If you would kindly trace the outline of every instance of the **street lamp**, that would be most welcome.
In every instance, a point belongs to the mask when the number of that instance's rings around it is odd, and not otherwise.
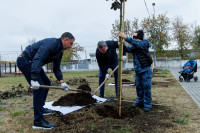
[[[155,7],[154,9],[155,3],[152,3],[153,8],[154,12],[153,20],[154,18],[153,24],[154,38],[154,69],[156,69],[156,45],[155,47],[156,43],[155,45],[155,39],[156,35],[154,34],[156,34],[155,25]]]

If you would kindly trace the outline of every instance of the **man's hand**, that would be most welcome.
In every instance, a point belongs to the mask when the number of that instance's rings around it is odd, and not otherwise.
[[[118,36],[126,40],[127,38],[128,37],[121,32],[120,33],[119,31]]]
[[[63,91],[69,91],[71,89],[64,81],[62,84],[61,82],[61,87],[63,88],[67,88]]]
[[[40,83],[39,85],[38,81],[31,80],[31,87],[34,91],[35,90],[39,89]]]
[[[109,74],[106,74],[106,78],[109,79],[110,79],[110,78]]]

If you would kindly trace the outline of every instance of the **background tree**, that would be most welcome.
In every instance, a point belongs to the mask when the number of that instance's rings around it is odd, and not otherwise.
[[[133,22],[132,20],[128,20],[128,18],[124,23],[124,34],[129,37],[132,37],[134,32],[138,30],[139,30],[139,21],[138,19],[134,17],[134,18]],[[120,24],[119,20],[115,20],[115,23],[113,24],[112,25],[111,35],[113,40],[117,40],[119,39],[118,35],[120,26]],[[132,53],[126,53],[126,57],[127,55],[128,59],[132,59],[133,58],[132,55],[133,57]],[[128,46],[129,44],[125,42]]]
[[[188,49],[190,45],[192,38],[191,34],[189,33],[191,33],[188,25],[182,23],[183,19],[182,18],[177,16],[177,17],[174,18],[172,22],[172,34],[174,42],[176,42],[178,47],[177,49],[178,49],[179,56],[183,59],[187,59],[188,57],[189,50]]]
[[[192,26],[193,31],[192,34],[193,38],[192,36],[193,40],[192,38],[192,44],[193,48],[195,51],[197,58],[200,58],[200,26],[195,24],[193,25]]]
[[[156,53],[157,57],[166,56],[167,56],[165,52],[163,51],[167,48],[168,48],[170,41],[169,33],[170,27],[170,21],[168,17],[166,16],[166,12],[165,14],[160,14],[155,18],[155,22],[156,38],[155,36],[156,44]],[[154,35],[153,31],[154,27],[154,17],[153,19],[149,18],[144,18],[144,19],[141,24],[142,24],[142,28],[145,32],[145,38],[151,42],[153,46],[151,47],[154,47]]]
[[[85,49],[77,43],[74,43],[71,49],[69,49],[65,50],[62,58],[62,62],[71,62],[73,59],[74,56],[78,61],[80,58],[80,54],[79,56],[78,51],[82,51]]]

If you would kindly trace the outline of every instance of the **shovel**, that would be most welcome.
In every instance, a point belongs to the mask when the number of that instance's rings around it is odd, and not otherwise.
[[[40,85],[40,88],[44,88],[55,89],[59,89],[64,91],[66,88],[55,86],[50,86],[44,85]],[[71,89],[68,91],[74,91],[81,92],[90,93],[92,92],[78,89]]]
[[[105,79],[102,83],[96,90],[93,94],[92,92],[92,96],[96,94],[96,93],[105,83],[108,79],[109,78],[105,78]],[[109,77],[111,77],[113,73],[117,70],[118,66],[117,64],[117,66],[109,75]]]

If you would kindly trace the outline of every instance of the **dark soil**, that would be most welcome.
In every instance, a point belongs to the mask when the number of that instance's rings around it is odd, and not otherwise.
[[[96,99],[95,99],[90,95],[92,94],[86,93],[72,93],[68,94],[59,98],[59,99],[52,104],[54,106],[83,106],[91,104],[96,103]]]
[[[99,77],[99,75],[89,75],[85,77],[91,78],[98,77]]]
[[[176,81],[175,79],[166,79],[164,83],[164,80],[163,82],[159,81],[161,82],[157,81],[152,81],[152,85],[155,86],[160,87],[164,87],[173,86]]]
[[[135,82],[133,82],[127,79],[122,79],[122,84],[135,84]],[[114,82],[113,84],[115,84]]]
[[[122,79],[122,82],[133,82],[131,81],[126,79]]]
[[[90,83],[84,78],[79,78],[73,77],[75,78],[69,79],[65,82],[70,85],[87,85]]]
[[[121,117],[119,117],[118,110],[118,102],[116,101],[112,101],[107,103],[99,104],[93,104],[75,112],[65,115],[57,115],[56,111],[54,113],[50,115],[45,117],[47,120],[56,124],[56,126],[54,129],[47,131],[43,131],[46,132],[53,132],[51,133],[58,132],[70,132],[87,133],[91,133],[96,132],[94,133],[110,132],[114,130],[116,132],[120,132],[121,128],[126,128],[126,132],[163,132],[167,130],[168,128],[172,128],[174,126],[172,121],[175,119],[169,114],[173,113],[169,107],[159,106],[153,106],[151,112],[145,112],[144,113],[143,108],[130,108],[131,102],[122,102],[122,110]]]
[[[11,90],[5,91],[4,92],[0,91],[0,99],[7,99],[16,97],[20,97],[24,95],[30,95],[33,93],[28,90],[23,88],[25,87],[22,86],[22,84],[17,85],[19,86],[12,86]]]
[[[91,92],[91,89],[89,85],[82,85],[77,88],[77,89],[85,91],[87,91]]]

